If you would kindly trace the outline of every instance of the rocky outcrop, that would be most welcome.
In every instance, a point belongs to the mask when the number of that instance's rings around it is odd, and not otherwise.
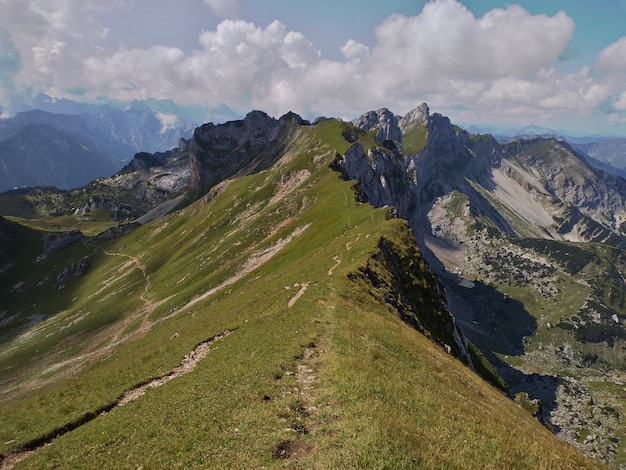
[[[119,171],[119,174],[131,173],[135,171],[161,166],[165,166],[186,155],[188,151],[188,140],[181,138],[179,141],[179,146],[165,152],[158,152],[154,153],[142,152],[136,153],[131,161]]]
[[[84,234],[78,230],[71,231],[55,233],[50,233],[44,236],[43,241],[42,240],[44,254],[47,255],[57,252],[73,244],[78,243],[84,240]]]
[[[356,145],[345,154],[343,166],[348,178],[358,180],[369,202],[376,206],[391,205],[397,208],[399,215],[409,221],[422,247],[421,237],[432,233],[430,212],[438,207],[437,202],[456,191],[467,198],[467,218],[480,217],[498,230],[513,236],[546,236],[558,240],[606,242],[616,246],[626,246],[626,180],[593,168],[566,143],[555,139],[518,140],[502,146],[491,135],[473,135],[452,124],[448,118],[437,113],[431,114],[427,105],[422,104],[395,123],[393,114],[385,109],[366,113],[353,122],[364,130],[378,129],[377,142],[382,147],[386,138],[398,129],[402,132],[401,147],[365,151]]]
[[[469,343],[458,328],[446,305],[445,295],[426,263],[415,264],[416,259],[421,260],[422,256],[414,245],[407,258],[398,254],[403,250],[389,240],[380,240],[380,253],[362,273],[362,277],[383,293],[384,300],[395,308],[401,319],[439,344],[452,354],[473,368],[469,350]],[[362,144],[355,142],[344,155],[338,155],[332,167],[341,172],[344,178],[358,180],[356,191],[361,201],[366,201],[376,207],[393,206],[399,216],[408,220],[413,230],[421,230],[419,215],[420,211],[420,188],[415,170],[415,162],[405,158],[397,147],[388,145],[389,139],[382,139],[389,135],[379,130],[381,145],[386,144],[383,148],[375,147],[365,150]],[[375,113],[367,113],[357,120],[364,130],[370,130],[369,124],[375,123],[378,116],[389,116],[388,110],[381,110]],[[420,296],[414,296],[419,289],[410,287],[416,284],[418,277],[425,284],[433,287],[428,291],[429,299],[422,290]]]
[[[364,114],[352,122],[357,127],[365,131],[370,131],[375,132],[375,140],[378,145],[389,147],[390,145],[399,146],[402,141],[402,132],[399,126],[397,117],[386,108],[382,108],[376,111],[371,111]]]
[[[409,112],[404,116],[400,120],[398,124],[401,132],[405,132],[415,127],[427,127],[430,117],[429,108],[426,103],[422,103],[421,105]]]
[[[189,145],[190,187],[195,190],[204,190],[223,180],[236,174],[241,175],[268,167],[282,154],[289,136],[284,132],[291,126],[309,124],[293,113],[288,113],[277,120],[260,111],[252,111],[242,120],[232,121],[218,125],[211,123],[204,124],[196,129]]]
[[[575,209],[598,224],[621,236],[626,235],[626,180],[620,177],[591,167],[586,160],[564,141],[540,138],[531,140],[516,140],[505,147],[507,152],[540,177],[547,192],[567,206]],[[607,234],[600,237],[582,238],[586,240],[602,241],[611,234]],[[573,221],[569,224],[574,230],[576,225]]]
[[[87,215],[98,208],[110,211],[112,220],[123,221],[136,219],[156,206],[175,197],[184,191],[190,183],[190,172],[186,141],[180,138],[179,147],[166,152],[158,152],[154,154],[144,153],[137,153],[131,163],[121,171],[109,178],[101,178],[86,186],[73,210],[73,215]]]

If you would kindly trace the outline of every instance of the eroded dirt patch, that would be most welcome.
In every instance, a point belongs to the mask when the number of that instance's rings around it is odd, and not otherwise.
[[[222,339],[231,334],[232,330],[226,330],[223,334],[217,335],[206,341],[201,343],[187,355],[183,359],[180,364],[169,373],[163,376],[154,379],[147,383],[138,386],[124,393],[115,406],[123,406],[130,402],[135,400],[145,394],[147,390],[159,387],[178,377],[187,374],[195,369],[199,361],[207,356],[213,343]]]
[[[301,169],[292,171],[281,176],[281,178],[278,184],[274,195],[269,202],[269,206],[274,204],[292,192],[308,179],[312,175],[308,169]]]
[[[284,440],[277,443],[272,449],[272,456],[274,460],[283,459],[298,459],[306,457],[313,449],[313,446],[308,442],[301,440]]]

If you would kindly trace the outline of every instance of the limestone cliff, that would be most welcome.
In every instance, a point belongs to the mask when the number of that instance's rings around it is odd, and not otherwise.
[[[231,121],[218,125],[211,123],[204,124],[196,129],[189,145],[190,187],[195,190],[209,189],[213,185],[224,179],[239,173],[253,172],[265,168],[275,161],[281,154],[285,147],[286,137],[285,132],[292,123],[299,124],[306,123],[300,117],[292,113],[288,113],[277,120],[260,111],[252,111],[242,120]]]

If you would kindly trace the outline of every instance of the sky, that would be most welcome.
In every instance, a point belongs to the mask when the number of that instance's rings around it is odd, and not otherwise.
[[[242,115],[257,108],[277,117],[291,110],[309,119],[322,115],[349,119],[384,106],[400,116],[425,101],[431,109],[464,124],[511,126],[537,125],[573,133],[626,135],[626,0],[315,0],[0,0],[0,111],[6,118],[24,102],[41,93],[82,102],[129,102],[135,100],[173,100],[176,104],[210,109],[225,105]]]

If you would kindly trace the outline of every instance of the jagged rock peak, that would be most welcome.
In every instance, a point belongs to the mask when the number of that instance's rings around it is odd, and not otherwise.
[[[399,127],[402,132],[417,125],[423,127],[427,127],[430,116],[429,109],[427,103],[423,103],[416,108],[408,112],[399,122]]]
[[[375,111],[370,111],[364,114],[351,123],[365,131],[376,130],[377,132],[375,138],[376,142],[380,145],[384,145],[384,141],[402,142],[402,133],[398,125],[398,118],[390,111],[386,108],[382,108]]]
[[[288,122],[292,121],[299,125],[310,125],[310,122],[304,119],[299,115],[291,111],[287,112],[287,113],[280,117],[279,121],[282,123]]]

